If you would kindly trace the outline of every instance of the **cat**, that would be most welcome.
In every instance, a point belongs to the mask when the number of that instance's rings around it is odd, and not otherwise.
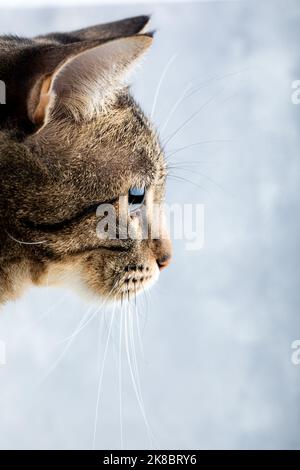
[[[97,236],[97,207],[107,202],[118,211],[121,198],[126,204],[126,221],[138,234],[141,221],[141,207],[147,211],[147,223],[151,226],[151,207],[164,201],[167,170],[163,151],[156,132],[131,95],[125,79],[152,44],[153,34],[144,32],[149,19],[146,15],[65,33],[54,33],[28,39],[11,36],[0,37],[0,80],[6,85],[6,104],[0,104],[0,304],[19,297],[29,286],[67,285],[84,295],[118,301],[125,295],[136,294],[156,281],[161,270],[170,263],[172,249],[170,239],[165,229],[161,230],[159,238],[135,237],[108,239]]]

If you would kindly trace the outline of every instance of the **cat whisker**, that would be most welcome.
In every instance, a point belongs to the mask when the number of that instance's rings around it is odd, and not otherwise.
[[[177,54],[173,54],[164,67],[155,92],[152,108],[150,116],[151,118],[152,119],[154,115],[157,103],[158,98],[162,84],[167,73],[171,65],[177,56]]]
[[[151,444],[151,448],[153,448],[153,435],[146,415],[144,406],[143,401],[140,396],[139,390],[135,377],[132,364],[129,346],[129,335],[128,328],[126,310],[125,313],[125,342],[127,359],[130,373],[134,390],[137,400],[140,409],[142,414],[147,431],[148,436]]]
[[[138,340],[140,349],[143,359],[145,358],[144,350],[142,340],[140,328],[139,315],[138,307],[137,302],[137,298],[135,295],[135,310],[136,324]],[[145,291],[144,289],[143,287],[143,291]]]
[[[102,304],[101,306],[94,311],[90,317],[86,320],[86,317],[89,315],[85,315],[83,319],[80,321],[78,326],[72,334],[57,342],[56,345],[59,345],[71,340],[79,334],[95,317],[100,310],[105,304]],[[90,307],[87,312],[88,313],[91,311],[92,307]]]
[[[161,127],[160,132],[162,135],[163,133],[167,127],[168,124],[175,113],[177,109],[184,100],[186,98],[186,94],[187,92],[191,87],[191,81],[185,88],[183,92],[175,103],[173,107],[171,109],[166,119]]]
[[[215,74],[212,78],[206,80],[201,82],[198,87],[191,91],[186,97],[187,99],[192,96],[200,90],[213,83],[216,82],[222,81],[227,78],[236,76],[237,75],[242,74],[254,68],[248,67],[234,72],[230,72],[226,74],[220,75]]]
[[[102,303],[94,312],[85,322],[84,324],[79,327],[81,328],[76,329],[71,335],[58,342],[57,344],[61,344],[67,341],[73,337],[75,334],[75,336],[80,333],[80,331],[86,327],[93,319],[98,313],[107,303],[109,299],[110,296],[115,289],[117,284],[117,281],[116,281],[110,291],[105,298]]]
[[[133,366],[135,374],[137,386],[140,396],[141,401],[143,402],[141,387],[140,380],[138,365],[137,360],[135,342],[134,338],[133,321],[134,317],[133,319],[132,311],[129,304],[128,312],[129,328],[129,336],[131,347],[133,362]]]
[[[142,328],[145,328],[146,323],[147,323],[149,311],[150,293],[151,292],[143,288],[143,292],[144,310],[145,310],[144,317],[144,327]],[[140,341],[142,344],[142,339]],[[141,337],[141,333],[140,331],[140,335]]]
[[[112,330],[117,304],[115,304],[107,334],[107,338],[105,346],[104,354],[101,368],[99,372],[99,377],[97,389],[96,411],[95,412],[94,428],[92,448],[95,449],[96,444],[96,440],[99,410],[101,391],[103,381],[104,371],[109,342],[111,337]],[[116,280],[112,288],[107,297],[108,298],[111,293],[117,288],[120,280]],[[123,300],[123,294],[121,294],[121,307]],[[99,330],[99,346],[100,344],[100,328]],[[99,353],[100,351],[100,345],[99,347]],[[100,353],[99,356],[100,358]],[[120,393],[121,395],[121,390]]]
[[[73,342],[73,341],[77,335],[77,334],[74,334],[69,337],[69,340],[59,356],[58,357],[48,369],[46,373],[44,374],[38,383],[39,383],[40,386],[50,375],[57,367],[62,360],[65,355]],[[85,320],[87,316],[92,308],[91,306],[87,311],[83,318],[80,321],[77,328],[78,330],[79,328]],[[77,333],[77,329],[76,332]]]
[[[5,232],[8,236],[10,239],[19,244],[26,245],[39,245],[47,242],[46,241],[46,240],[34,242],[28,242],[20,240],[19,240],[11,235],[6,229]]]
[[[168,168],[175,169],[187,172],[194,174],[196,174],[205,178],[212,184],[219,189],[223,191],[226,195],[231,195],[233,198],[233,194],[231,193],[225,188],[224,187],[209,176],[203,173],[196,170],[182,167],[170,167]]]
[[[63,302],[69,295],[69,293],[66,293],[59,299],[50,307],[44,312],[40,314],[36,321],[23,330],[23,332],[21,332],[21,335],[25,335],[26,334],[30,331],[41,321],[45,318],[53,311],[59,306],[63,303]]]
[[[198,188],[207,193],[209,193],[209,191],[202,186],[195,182],[187,178],[183,177],[170,173],[168,173],[168,177],[169,179],[173,179],[182,182],[186,182]]]
[[[203,157],[202,159],[200,156],[198,160],[187,160],[179,161],[172,159],[171,158],[168,162],[167,167],[169,167],[169,162],[171,163],[171,167],[178,168],[185,166],[188,168],[189,166],[192,168],[195,166],[210,163],[214,164],[219,161],[219,158],[216,156],[212,157],[208,157],[210,158]]]
[[[119,409],[120,431],[120,438],[121,450],[125,449],[124,448],[123,427],[123,414],[122,393],[122,347],[123,341],[122,343],[123,325],[123,314],[122,316],[123,311],[122,304],[121,305],[120,314],[119,335],[119,345],[118,366],[118,372],[119,394]]]
[[[202,82],[198,87],[194,89],[188,94],[186,94],[191,87],[194,80],[190,81],[172,108],[170,112],[162,126],[159,132],[162,134],[173,116],[175,112],[182,102],[188,99],[192,96],[212,83],[215,82],[221,81],[229,77],[235,76],[239,74],[243,73],[251,68],[247,68],[239,71],[233,72],[219,76],[217,75],[209,79]]]
[[[202,106],[187,119],[171,134],[163,144],[164,149],[184,127],[199,115],[202,110],[212,102],[215,101],[216,98],[221,95],[221,94],[224,90],[224,88],[217,93],[211,97],[205,102],[202,105]]]
[[[88,319],[88,317],[90,312],[93,308],[93,306],[89,307],[80,321],[72,334],[63,340],[57,343],[58,345],[67,341],[67,343],[60,355],[48,369],[48,370],[39,382],[40,386],[57,367],[69,349],[72,344],[74,340],[83,329],[90,323],[104,306],[109,298],[111,291],[105,299],[103,303],[98,307],[96,309]],[[112,291],[114,289],[113,285]]]
[[[210,144],[227,143],[232,143],[233,141],[234,140],[225,139],[221,139],[219,140],[207,140],[201,141],[187,145],[166,153],[167,157],[167,160],[169,161],[172,159],[168,158],[178,153],[193,147],[198,146]]]
[[[93,442],[92,447],[95,451],[96,441],[97,430],[98,418],[101,391],[103,381],[104,371],[107,354],[109,342],[111,334],[113,323],[114,320],[116,307],[115,307],[113,311],[109,328],[107,338],[105,345],[104,353],[101,367],[99,373],[99,377],[97,389],[97,396],[96,407],[94,425]]]

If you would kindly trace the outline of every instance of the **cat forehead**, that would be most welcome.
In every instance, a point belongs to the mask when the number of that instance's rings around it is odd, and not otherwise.
[[[97,173],[103,175],[104,171],[107,179],[111,181],[112,186],[117,182],[124,182],[125,187],[129,185],[146,186],[164,178],[165,174],[165,162],[164,157],[158,137],[154,129],[141,110],[129,96],[124,108],[119,106],[102,120],[91,134],[90,140],[91,144],[91,151],[88,151],[85,157],[88,161],[92,160]]]
[[[62,147],[71,143],[70,150],[79,159],[83,158],[88,160],[92,159],[98,161],[102,164],[116,163],[120,164],[120,168],[133,164],[146,165],[151,161],[153,165],[161,163],[162,151],[158,136],[152,124],[147,118],[139,106],[134,100],[130,94],[128,89],[124,89],[120,95],[116,97],[114,104],[89,121],[74,122],[73,120],[66,120],[63,127],[59,121],[53,123],[51,131],[51,141],[53,141],[53,137],[57,136],[56,141],[60,141]]]
[[[39,141],[43,143],[43,147],[38,154],[42,156],[52,155],[48,160],[59,180],[63,179],[75,183],[79,194],[86,194],[88,198],[93,199],[93,193],[105,192],[104,198],[110,198],[127,191],[130,186],[149,186],[164,182],[166,175],[166,169],[164,157],[158,137],[152,125],[128,92],[128,90],[124,90],[113,105],[105,112],[86,122],[76,122],[72,120],[66,120],[63,125],[59,122],[54,122],[40,134]],[[70,186],[66,183],[66,189]]]

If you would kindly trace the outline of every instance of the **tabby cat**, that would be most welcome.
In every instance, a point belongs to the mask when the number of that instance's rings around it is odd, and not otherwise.
[[[78,293],[114,300],[140,291],[158,278],[159,271],[168,264],[171,256],[171,245],[166,230],[161,230],[160,237],[124,237],[106,238],[97,236],[97,206],[109,203],[117,210],[121,200],[127,203],[126,221],[137,234],[140,230],[142,206],[147,211],[148,223],[151,227],[151,207],[163,201],[166,176],[166,166],[159,140],[151,125],[131,96],[126,77],[153,42],[152,33],[143,33],[149,18],[142,16],[79,30],[69,33],[55,33],[28,39],[11,36],[0,37],[0,79],[6,85],[6,104],[0,104],[0,304],[20,296],[26,288],[32,285],[65,285],[75,288]]]

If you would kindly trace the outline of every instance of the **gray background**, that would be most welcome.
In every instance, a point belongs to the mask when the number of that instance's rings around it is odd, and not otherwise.
[[[158,31],[155,44],[143,66],[134,77],[136,95],[147,113],[151,112],[155,93],[166,63],[176,54],[161,85],[154,117],[157,128],[161,128],[170,110],[188,83],[199,91],[180,104],[162,137],[166,138],[198,109],[200,113],[178,133],[168,147],[169,151],[204,140],[229,140],[190,147],[174,156],[174,161],[183,167],[172,171],[179,177],[190,179],[199,186],[178,179],[169,181],[168,198],[170,202],[196,202],[205,204],[205,245],[201,251],[186,251],[185,241],[176,241],[173,264],[162,275],[159,283],[139,305],[144,356],[137,350],[145,409],[158,448],[300,448],[300,368],[291,363],[291,342],[300,338],[299,240],[300,178],[299,138],[300,107],[291,102],[292,82],[300,78],[300,5],[298,0],[261,1],[155,4],[30,10],[0,11],[0,32],[32,35],[54,30],[66,30],[143,13],[153,13],[152,24]],[[107,336],[110,311],[100,329],[94,319],[78,336],[54,371],[40,384],[42,378],[66,346],[60,340],[71,334],[88,306],[75,296],[61,290],[31,289],[22,300],[7,305],[0,315],[0,338],[6,342],[6,365],[0,366],[0,448],[92,448],[99,370]],[[116,321],[108,351],[100,402],[96,448],[120,448],[118,365],[118,327]],[[123,348],[123,392],[122,390],[124,448],[143,448],[151,446],[133,388]]]

